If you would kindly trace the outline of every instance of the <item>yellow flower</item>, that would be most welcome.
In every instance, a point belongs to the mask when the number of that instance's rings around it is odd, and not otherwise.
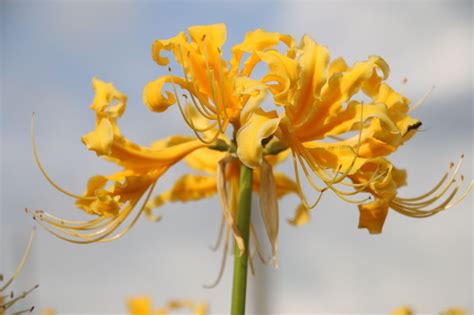
[[[232,234],[241,253],[246,249],[235,221],[237,208],[238,172],[241,162],[255,171],[253,190],[259,193],[261,212],[274,259],[276,257],[279,220],[278,198],[290,193],[296,193],[301,200],[291,224],[300,225],[309,221],[309,210],[317,205],[325,191],[330,190],[343,200],[360,207],[360,227],[368,229],[370,233],[380,233],[389,208],[410,216],[418,217],[429,216],[451,207],[464,198],[472,187],[472,181],[462,197],[455,199],[461,180],[452,189],[459,167],[449,174],[433,189],[419,197],[403,198],[397,195],[397,189],[405,184],[405,173],[395,168],[386,157],[414,135],[422,122],[410,116],[409,100],[395,91],[386,82],[390,68],[380,56],[373,56],[350,67],[341,58],[331,61],[327,49],[305,35],[296,47],[292,36],[267,32],[260,29],[247,33],[243,41],[232,48],[230,61],[223,60],[222,48],[226,40],[226,26],[222,24],[194,26],[170,39],[154,41],[152,52],[153,59],[161,66],[170,66],[170,60],[162,55],[162,51],[170,51],[183,71],[183,77],[169,73],[145,85],[143,96],[145,104],[151,111],[162,112],[176,103],[185,121],[197,137],[173,136],[143,147],[122,136],[117,120],[125,113],[127,97],[111,84],[94,78],[92,83],[96,93],[91,108],[96,114],[96,128],[81,139],[87,148],[103,158],[122,168],[113,174],[92,176],[83,195],[73,194],[60,187],[48,177],[39,160],[33,138],[35,158],[46,179],[59,190],[75,199],[77,208],[97,217],[84,221],[65,220],[41,211],[33,212],[34,217],[52,233],[63,239],[77,243],[105,242],[121,237],[133,226],[143,212],[154,221],[160,218],[152,215],[151,209],[172,201],[190,201],[219,195],[223,212],[226,240]],[[170,190],[152,198],[153,190],[160,177],[172,166],[183,159],[193,168],[208,173],[204,175],[188,174],[179,179]],[[291,152],[296,181],[273,171],[274,166]],[[309,184],[317,193],[310,203],[302,191],[301,170]],[[268,64],[268,72],[258,80],[250,76],[259,62]],[[275,110],[267,111],[262,107],[266,96],[272,94]],[[275,49],[282,43],[286,50],[283,54]],[[434,202],[442,203],[428,210]],[[123,228],[124,222],[131,216],[129,223]],[[178,96],[178,89],[185,93]]]
[[[188,137],[175,136],[166,139],[166,145],[159,149],[138,145],[122,135],[118,126],[117,121],[125,111],[127,98],[110,83],[106,83],[94,78],[92,82],[96,95],[90,108],[96,112],[96,126],[95,130],[85,135],[82,140],[89,150],[94,151],[97,155],[122,167],[122,169],[110,175],[97,175],[90,178],[85,191],[83,195],[74,194],[65,190],[50,179],[39,161],[33,135],[33,147],[36,160],[43,174],[49,182],[61,192],[76,199],[76,206],[89,214],[97,215],[97,218],[86,221],[74,221],[61,219],[51,214],[40,211],[33,212],[34,218],[49,231],[55,235],[65,240],[76,243],[87,243],[108,241],[116,239],[122,236],[132,227],[143,212],[145,204],[150,197],[157,181],[169,168],[195,150],[205,146],[201,141]],[[132,213],[143,196],[145,200],[143,206],[138,210],[129,224],[121,232],[115,232]]]
[[[274,103],[282,109],[266,112],[258,107],[248,114],[237,133],[237,153],[241,161],[251,168],[260,168],[266,139],[274,139],[290,148],[299,193],[304,205],[299,214],[305,219],[308,215],[308,210],[316,206],[324,192],[329,189],[346,202],[358,204],[361,213],[359,227],[368,229],[370,233],[380,233],[389,207],[403,214],[416,217],[428,216],[451,207],[463,199],[472,187],[472,182],[461,197],[451,202],[458,190],[458,186],[448,193],[455,180],[458,168],[450,179],[437,185],[434,190],[415,198],[397,198],[397,188],[405,184],[405,173],[395,168],[384,158],[413,136],[421,125],[420,121],[410,116],[409,100],[395,91],[385,82],[389,74],[389,67],[380,56],[370,56],[366,61],[358,62],[349,68],[341,57],[330,62],[328,50],[305,35],[295,50],[295,54],[282,54],[274,48],[256,53],[268,66],[269,71],[263,78],[273,95]],[[319,194],[313,203],[308,202],[302,191],[299,173],[301,168],[308,182]],[[367,192],[376,198],[367,204],[367,199],[353,199],[357,194]],[[446,199],[433,209],[425,209],[446,194]],[[320,185],[312,176],[319,178]]]
[[[129,299],[128,303],[129,315],[168,315],[171,311],[181,309],[189,309],[193,315],[208,315],[208,308],[206,303],[195,303],[191,301],[181,300],[177,300],[168,302],[164,307],[157,310],[153,310],[151,299],[147,297],[139,297],[135,298]]]
[[[252,106],[250,98],[260,93],[266,86],[258,80],[253,80],[250,76],[255,66],[260,60],[255,51],[274,47],[281,42],[290,47],[294,45],[293,40],[290,36],[277,33],[266,32],[260,29],[248,33],[243,41],[231,48],[232,56],[228,63],[222,56],[222,47],[226,40],[226,27],[223,23],[203,26],[188,27],[189,36],[183,32],[172,38],[165,40],[156,40],[153,45],[152,52],[153,58],[159,66],[168,66],[170,62],[168,58],[161,56],[163,50],[171,51],[183,71],[183,77],[171,74],[163,76],[147,84],[144,90],[144,102],[150,110],[157,112],[165,111],[169,106],[177,103],[185,121],[202,141],[209,143],[216,140],[218,136],[226,132],[228,125],[232,124],[236,131],[239,127],[241,114],[245,107]],[[194,121],[188,117],[186,109],[181,103],[177,90],[177,86],[187,93],[182,96],[190,104],[204,117],[209,120],[209,125],[200,127],[196,126]],[[206,138],[200,134],[218,126],[215,133]],[[172,91],[163,91],[166,84],[172,84]],[[244,53],[249,53],[249,57],[243,62]]]
[[[29,255],[35,234],[35,229],[33,229],[29,242],[25,251],[22,258],[16,268],[13,274],[4,284],[0,284],[0,315],[4,315],[6,311],[13,307],[17,302],[24,299],[34,290],[39,287],[36,285],[30,289],[21,293],[20,295],[15,295],[13,291],[9,293],[5,292],[8,288],[19,275]],[[34,306],[30,307],[16,312],[13,314],[22,314],[34,311]],[[0,283],[4,280],[3,276],[4,275],[0,274]]]

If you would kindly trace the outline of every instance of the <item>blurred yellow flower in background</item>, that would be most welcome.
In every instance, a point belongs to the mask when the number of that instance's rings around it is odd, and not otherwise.
[[[157,310],[153,310],[151,299],[148,297],[136,297],[128,300],[128,307],[130,315],[169,315],[172,311],[186,309],[192,312],[191,314],[196,315],[208,315],[208,308],[207,303],[197,303],[187,300],[176,300],[170,301],[163,307]]]
[[[415,314],[410,307],[406,306],[403,307],[392,312],[391,315],[413,315]],[[463,310],[454,308],[438,313],[441,315],[466,315],[466,314]]]

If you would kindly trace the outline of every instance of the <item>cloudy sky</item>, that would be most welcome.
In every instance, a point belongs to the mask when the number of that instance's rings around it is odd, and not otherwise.
[[[258,28],[300,36],[306,33],[329,49],[333,57],[344,56],[349,63],[378,53],[391,65],[390,83],[415,101],[436,86],[427,102],[413,114],[423,121],[423,131],[392,157],[395,163],[409,172],[409,186],[400,192],[406,196],[421,193],[433,185],[451,162],[466,154],[463,172],[468,179],[472,178],[473,146],[472,46],[473,2],[423,1],[250,2],[58,1],[4,1],[0,3],[1,21],[1,173],[0,270],[8,274],[13,270],[26,245],[33,222],[23,213],[23,208],[44,209],[67,218],[77,217],[80,213],[69,198],[59,194],[42,177],[34,162],[30,142],[30,114],[36,111],[38,147],[45,167],[54,179],[69,190],[81,193],[89,175],[113,171],[113,167],[86,150],[79,138],[94,127],[94,114],[88,108],[93,96],[90,81],[95,76],[110,82],[129,96],[127,111],[121,122],[121,129],[130,138],[142,144],[176,133],[187,133],[176,110],[170,110],[164,115],[151,114],[142,103],[142,87],[162,72],[151,59],[150,48],[154,39],[170,37],[192,25],[226,22],[228,31],[226,49],[239,42],[247,31]],[[248,310],[256,314],[349,313],[386,314],[400,305],[410,305],[420,313],[435,313],[453,305],[473,311],[473,234],[472,196],[455,208],[431,218],[421,220],[404,217],[394,212],[389,213],[383,234],[374,236],[357,229],[358,210],[327,194],[313,214],[310,224],[297,229],[283,223],[281,227],[278,270],[257,265],[257,275],[250,280]],[[229,260],[224,278],[217,288],[208,291],[201,286],[214,280],[221,256],[208,250],[216,235],[221,213],[216,199],[197,203],[169,205],[160,210],[165,219],[157,224],[143,219],[121,240],[105,244],[76,246],[63,242],[40,230],[30,258],[15,287],[19,291],[35,283],[42,285],[29,299],[40,309],[51,307],[63,314],[121,313],[125,310],[124,301],[134,295],[150,295],[157,306],[172,298],[186,298],[209,301],[213,315],[228,313],[232,265]],[[159,183],[157,189],[162,192],[187,169],[178,164]],[[290,196],[281,203],[281,217],[290,217],[298,201]],[[408,84],[402,87],[403,78],[408,78]]]

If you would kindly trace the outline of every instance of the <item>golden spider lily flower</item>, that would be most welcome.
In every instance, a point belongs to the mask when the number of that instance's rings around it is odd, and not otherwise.
[[[173,136],[165,140],[166,144],[161,150],[138,145],[122,135],[116,121],[125,113],[127,97],[116,89],[113,85],[94,78],[92,84],[96,94],[93,102],[90,107],[96,114],[96,129],[85,135],[82,140],[89,150],[94,151],[97,155],[122,167],[122,169],[110,175],[97,175],[90,178],[85,191],[83,195],[73,194],[60,187],[46,173],[39,160],[33,134],[33,144],[35,159],[42,173],[51,184],[61,192],[71,197],[75,198],[77,207],[89,214],[97,216],[93,219],[82,221],[65,220],[40,210],[33,212],[34,218],[51,233],[65,240],[76,243],[86,243],[111,241],[124,235],[135,223],[143,212],[146,204],[152,193],[158,179],[173,165],[195,150],[205,146],[201,141],[188,137]],[[136,212],[126,227],[119,232],[115,232],[128,218],[144,197],[143,205]]]
[[[170,106],[177,103],[185,121],[202,141],[210,144],[226,131],[229,124],[233,125],[235,130],[239,129],[241,113],[244,109],[253,106],[248,102],[252,95],[259,94],[261,90],[266,88],[263,82],[249,78],[255,66],[260,60],[255,51],[276,47],[281,42],[291,48],[294,44],[293,39],[288,35],[266,32],[260,29],[248,33],[242,42],[232,47],[232,56],[228,62],[222,58],[222,47],[226,40],[226,27],[224,24],[188,27],[189,39],[187,34],[183,32],[172,38],[165,40],[156,40],[153,45],[152,52],[153,58],[159,66],[169,66],[169,59],[161,55],[163,50],[172,52],[178,64],[182,67],[183,73],[182,77],[171,74],[160,77],[156,80],[148,83],[144,90],[144,102],[150,110],[157,112],[163,112]],[[186,108],[182,105],[178,91],[178,87],[185,93],[181,96],[186,100],[204,117],[209,120],[209,125],[200,127],[196,126],[194,121],[187,116]],[[206,138],[201,134],[215,127],[215,132]],[[171,84],[171,91],[164,91],[165,84]],[[249,53],[248,58],[243,62],[244,53]]]
[[[33,229],[30,238],[29,242],[25,251],[22,258],[16,268],[12,276],[3,284],[1,283],[4,279],[2,274],[0,274],[0,315],[5,315],[7,310],[11,309],[16,303],[24,299],[34,290],[39,287],[36,285],[28,290],[23,292],[18,296],[12,291],[8,293],[6,291],[9,287],[19,275],[27,259],[30,252],[35,234],[35,229]],[[29,308],[14,312],[13,314],[19,314],[17,315],[28,313],[34,311],[34,306],[29,307]]]
[[[168,302],[164,307],[157,310],[153,310],[151,299],[147,297],[136,297],[138,298],[133,298],[128,301],[128,307],[130,315],[167,315],[174,310],[187,309],[191,311],[193,315],[208,315],[208,308],[207,303],[196,303],[191,301],[183,300],[177,300]]]
[[[385,82],[389,74],[389,66],[380,56],[370,56],[366,61],[358,62],[349,68],[341,57],[330,62],[328,50],[307,36],[303,36],[301,42],[295,49],[294,57],[290,54],[283,54],[273,49],[256,53],[268,66],[269,71],[262,80],[267,83],[273,95],[274,103],[282,108],[282,115],[275,111],[266,112],[258,107],[246,116],[237,134],[237,153],[240,160],[251,168],[261,167],[265,139],[276,139],[291,150],[298,190],[304,205],[299,213],[302,218],[301,223],[307,222],[308,210],[316,206],[324,192],[329,189],[346,202],[360,205],[360,228],[367,228],[370,233],[380,233],[389,207],[407,216],[420,217],[432,215],[455,205],[466,196],[472,187],[472,181],[463,195],[452,202],[459,188],[458,184],[450,193],[458,171],[458,166],[451,177],[447,176],[431,190],[419,197],[405,198],[397,197],[397,189],[405,184],[405,173],[393,167],[389,161],[383,158],[396,150],[401,145],[412,137],[421,125],[420,121],[410,116],[409,100],[395,91]],[[309,203],[302,192],[299,171],[300,167],[309,183],[319,194],[313,203]],[[353,198],[364,191],[372,194],[376,200],[366,203],[367,199]],[[442,203],[431,209],[426,208],[436,202]],[[313,175],[323,183],[318,184]]]

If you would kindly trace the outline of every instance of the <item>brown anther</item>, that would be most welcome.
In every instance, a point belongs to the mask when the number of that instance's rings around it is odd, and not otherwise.
[[[450,164],[450,168],[453,168],[455,164],[452,162]]]
[[[186,99],[188,99],[188,96],[186,94],[182,94],[182,96]]]
[[[205,40],[206,36],[206,34],[204,34],[201,39],[203,42]]]
[[[464,157],[464,152],[461,156],[461,159],[465,158]]]
[[[171,72],[172,72],[172,71],[171,67],[168,67],[168,71]]]
[[[35,309],[35,306],[32,306],[29,310],[30,313],[34,311],[33,310]]]
[[[403,77],[402,84],[407,84],[408,80],[409,79],[405,77],[404,79]]]

